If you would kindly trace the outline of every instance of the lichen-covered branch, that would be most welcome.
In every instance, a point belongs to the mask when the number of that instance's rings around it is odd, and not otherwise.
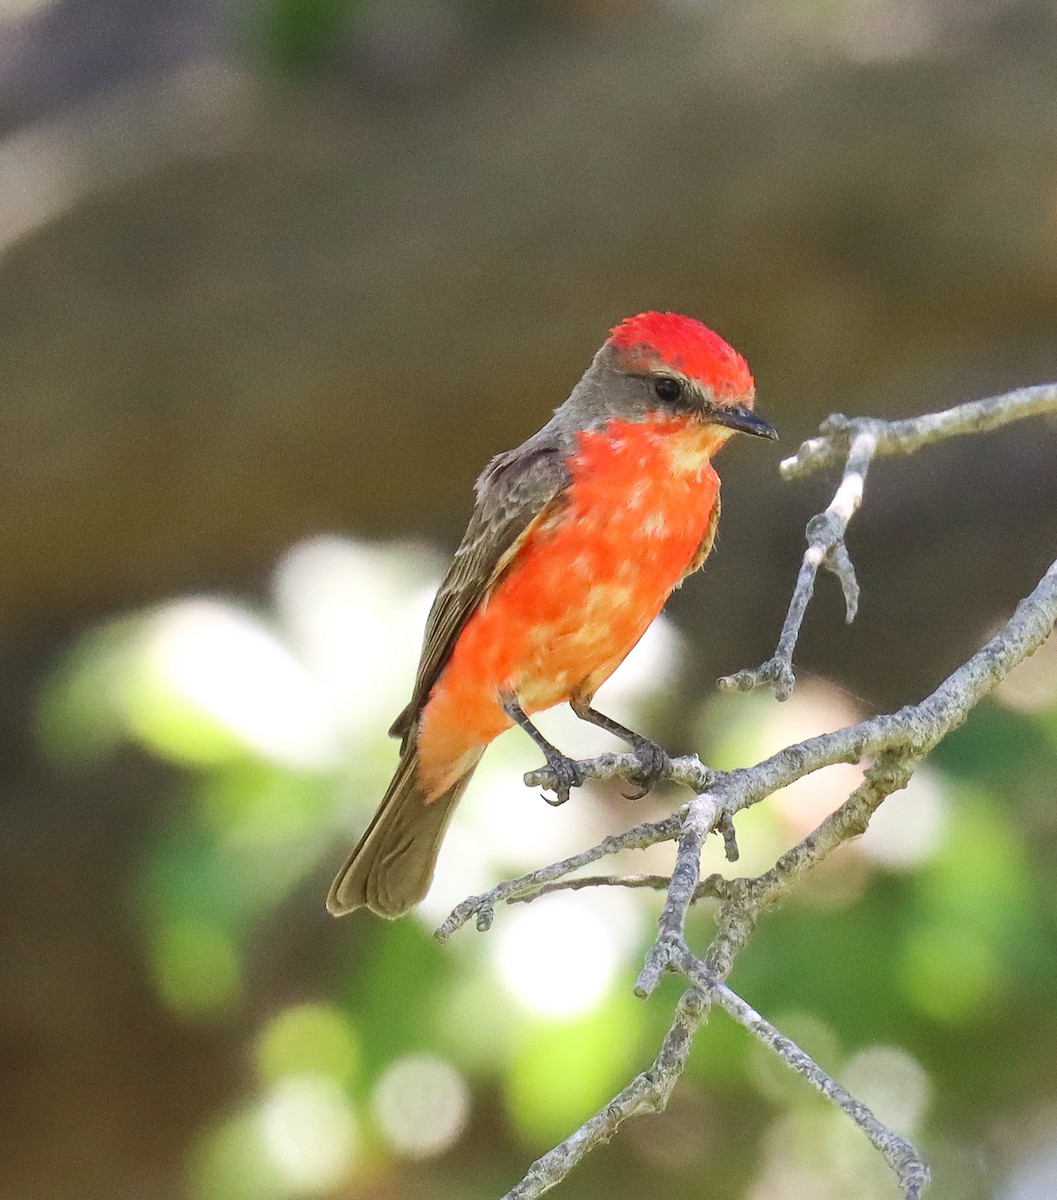
[[[714,773],[693,756],[669,761],[663,777],[690,788],[694,798],[669,817],[635,826],[569,858],[508,881],[459,905],[436,933],[444,939],[474,917],[479,930],[489,929],[499,903],[525,902],[557,890],[596,886],[665,888],[665,904],[634,990],[649,997],[666,971],[680,974],[688,981],[655,1062],[565,1140],[538,1160],[503,1200],[533,1200],[560,1183],[591,1148],[610,1139],[628,1117],[662,1110],[683,1070],[695,1032],[717,1004],[849,1116],[887,1160],[906,1200],[920,1200],[929,1180],[928,1168],[913,1144],[890,1129],[725,984],[737,956],[770,905],[840,845],[865,831],[872,815],[891,793],[904,787],[921,761],[1013,668],[1042,644],[1057,623],[1057,565],[1055,561],[1000,631],[922,701],[798,743],[750,767]],[[867,471],[874,455],[907,452],[944,437],[994,428],[1009,421],[1057,409],[1057,384],[970,404],[909,422],[833,419],[782,468],[787,477],[843,460],[842,482],[828,508],[808,525],[809,546],[775,657],[760,668],[730,678],[728,686],[771,685],[780,694],[792,687],[792,652],[820,565],[835,571],[844,585],[849,621],[854,615],[857,591],[842,537],[861,500]],[[700,851],[710,832],[722,835],[731,861],[736,858],[733,816],[794,781],[831,764],[871,760],[861,783],[818,827],[783,854],[769,870],[753,878],[700,877]],[[576,873],[609,855],[671,841],[678,845],[672,876],[614,874],[585,876]],[[693,953],[685,936],[689,907],[705,896],[718,901],[713,938],[704,956]],[[632,779],[642,767],[634,754],[610,754],[578,763],[585,779]],[[528,786],[555,786],[548,768],[526,774]]]

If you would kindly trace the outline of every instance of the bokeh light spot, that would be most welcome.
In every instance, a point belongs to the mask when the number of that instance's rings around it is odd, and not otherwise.
[[[1017,1161],[1005,1182],[996,1192],[996,1200],[1050,1200],[1057,1195],[1057,1124],[1054,1120],[1054,1113],[1037,1114],[1039,1127],[1030,1131],[1032,1135],[1029,1147],[1020,1150]]]
[[[290,1007],[278,1014],[265,1028],[260,1036],[257,1049],[258,1067],[263,1079],[273,1083],[291,1075],[310,1074],[324,1075],[343,1085],[352,1079],[358,1062],[359,1052],[355,1033],[346,1015],[336,1006],[318,1003]]]
[[[542,1147],[561,1139],[618,1091],[632,1077],[640,1061],[640,1038],[648,1009],[629,992],[617,991],[600,1007],[573,1020],[561,1022],[538,1022],[521,1031],[521,1038],[507,1077],[507,1098],[511,1114],[521,1135],[533,1144]]]
[[[330,1190],[348,1174],[354,1162],[358,1143],[356,1123],[346,1097],[334,1081],[326,1076],[307,1074],[283,1079],[260,1108],[259,1121],[267,1154],[292,1190],[308,1193]]]
[[[926,766],[917,770],[905,789],[889,796],[873,816],[866,833],[853,844],[857,852],[870,861],[893,870],[913,868],[929,860],[941,849],[947,825],[947,798],[936,776]]]
[[[163,1000],[173,1010],[189,1016],[212,1013],[227,1006],[238,991],[241,983],[241,964],[237,949],[228,935],[219,927],[203,921],[181,920],[164,925],[151,939],[152,963],[156,985]]]
[[[553,1016],[573,1016],[595,1008],[609,992],[626,948],[638,932],[639,910],[625,903],[629,899],[610,889],[601,908],[598,897],[580,893],[558,894],[512,913],[499,929],[497,962],[500,976],[510,991],[532,1011]]]
[[[127,683],[133,663],[132,651],[143,624],[141,618],[129,617],[108,622],[85,634],[67,651],[43,686],[38,705],[38,727],[42,743],[53,762],[70,766],[87,759],[101,758],[127,737],[126,697]]]
[[[947,926],[921,929],[909,939],[904,956],[901,974],[904,993],[915,1008],[933,1019],[947,1023],[955,1023],[968,1018],[989,1004],[999,978],[1001,968],[990,946],[968,930]]]
[[[293,546],[276,565],[273,582],[276,609],[285,636],[327,700],[329,709],[347,737],[362,739],[366,731],[381,731],[407,700],[414,679],[422,633],[436,584],[428,582],[439,566],[435,554],[423,546],[400,544],[377,546],[329,535],[309,538]]]
[[[392,1064],[381,1077],[374,1091],[374,1109],[377,1122],[392,1146],[404,1155],[417,1158],[429,1157],[442,1153],[454,1143],[464,1128],[469,1113],[469,1096],[463,1078],[450,1063],[434,1055],[421,1054],[402,1057]]]
[[[865,1048],[850,1059],[841,1074],[841,1081],[853,1095],[872,1109],[879,1118],[896,1131],[909,1136],[918,1127],[924,1115],[929,1101],[930,1085],[928,1074],[917,1060],[900,1047],[880,1044]]]
[[[55,4],[58,0],[0,0],[0,22],[11,20],[16,21],[41,14],[45,10]]]
[[[290,1189],[279,1177],[267,1152],[260,1124],[250,1112],[241,1112],[214,1125],[204,1133],[193,1148],[188,1165],[188,1194],[195,1200],[281,1200],[289,1195]]]
[[[133,729],[156,751],[183,762],[212,764],[251,753],[272,762],[304,770],[332,767],[339,760],[339,742],[328,712],[311,677],[292,654],[262,623],[232,607],[204,599],[191,599],[168,605],[149,620],[137,664],[128,686],[128,716]]]

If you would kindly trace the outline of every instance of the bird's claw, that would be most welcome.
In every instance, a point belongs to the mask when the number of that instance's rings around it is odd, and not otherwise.
[[[666,751],[656,743],[643,737],[634,744],[634,750],[639,759],[641,769],[632,776],[631,781],[639,789],[630,793],[626,792],[622,793],[626,799],[633,801],[641,799],[648,794],[665,775],[670,765],[670,758]]]
[[[569,801],[571,789],[583,785],[584,776],[579,764],[574,760],[562,755],[548,756],[548,765],[555,778],[554,795],[553,799],[542,792],[541,796],[545,802],[553,807],[557,807]]]

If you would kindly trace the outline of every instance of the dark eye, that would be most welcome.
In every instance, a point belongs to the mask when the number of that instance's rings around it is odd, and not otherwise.
[[[660,377],[654,383],[654,391],[659,400],[665,403],[673,403],[679,400],[683,393],[682,384],[676,379],[669,377]]]

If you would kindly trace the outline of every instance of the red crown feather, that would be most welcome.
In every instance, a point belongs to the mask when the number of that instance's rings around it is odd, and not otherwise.
[[[721,337],[699,321],[676,313],[647,311],[625,319],[612,329],[609,344],[619,349],[627,360],[646,369],[667,366],[697,380],[718,396],[749,393],[753,388],[753,379],[745,359]]]

